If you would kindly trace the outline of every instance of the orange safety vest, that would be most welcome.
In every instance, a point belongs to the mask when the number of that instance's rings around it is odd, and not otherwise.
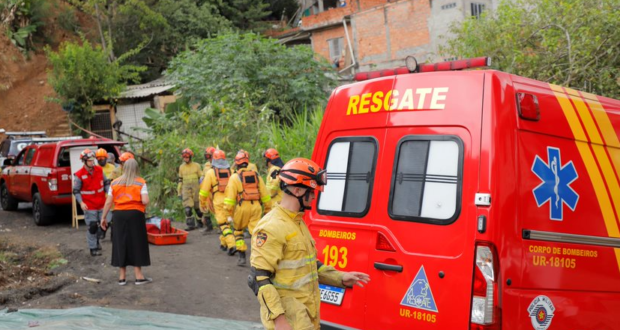
[[[230,176],[230,170],[228,169],[223,169],[213,168],[215,169],[216,177],[218,181],[218,185],[212,187],[214,188],[217,186],[217,189],[213,189],[213,192],[225,192],[226,187],[228,183]]]
[[[242,171],[238,173],[243,187],[242,193],[240,194],[241,200],[248,201],[260,200],[259,184],[259,180],[256,172],[252,171]]]
[[[138,210],[145,213],[146,206],[142,203],[141,192],[142,187],[146,184],[145,180],[141,178],[136,178],[134,182],[130,186],[126,186],[124,182],[121,183],[120,178],[115,180],[111,184],[112,193],[114,204],[114,210]]]

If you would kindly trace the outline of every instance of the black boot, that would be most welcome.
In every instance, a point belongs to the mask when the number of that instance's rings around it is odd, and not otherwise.
[[[239,252],[239,255],[237,263],[238,266],[245,266],[246,264],[246,254],[244,250],[243,252]]]
[[[196,228],[195,219],[192,217],[187,217],[186,220],[186,231],[191,231],[195,229]]]
[[[233,256],[237,251],[238,250],[234,247],[232,247],[228,249],[228,254],[229,256]]]
[[[101,252],[96,249],[90,249],[90,255],[94,257],[95,256],[101,256]]]
[[[220,245],[219,247],[221,251],[225,252],[227,251],[227,247],[223,245]]]

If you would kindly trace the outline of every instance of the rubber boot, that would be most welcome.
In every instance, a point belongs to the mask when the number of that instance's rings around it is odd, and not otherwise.
[[[237,247],[230,247],[229,249],[228,247],[228,252],[227,252],[229,256],[233,256],[236,252],[238,252],[236,248]]]
[[[244,250],[243,252],[239,252],[239,254],[237,264],[239,266],[245,266],[246,264],[246,254]]]
[[[94,257],[95,256],[100,256],[102,255],[101,252],[96,249],[90,249],[90,255]]]
[[[194,217],[187,217],[186,220],[186,224],[187,226],[186,231],[191,231],[195,229],[196,227],[195,221]]]

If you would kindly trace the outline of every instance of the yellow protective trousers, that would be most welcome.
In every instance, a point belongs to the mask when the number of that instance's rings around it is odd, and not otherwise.
[[[230,248],[235,247],[235,240],[232,229],[227,221],[227,213],[224,207],[224,194],[217,191],[214,195],[213,204],[215,212],[215,217],[217,221],[218,225],[221,230],[220,239],[221,245]]]
[[[241,252],[246,251],[247,247],[244,240],[244,231],[247,227],[251,234],[262,215],[262,205],[257,201],[243,201],[235,207],[233,218],[235,231],[234,234],[236,242],[236,249]]]
[[[195,209],[199,209],[199,182],[193,182],[191,183],[183,183],[181,191],[182,193],[183,207],[189,207]]]

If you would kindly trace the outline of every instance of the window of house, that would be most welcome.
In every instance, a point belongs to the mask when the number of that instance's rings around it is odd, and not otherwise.
[[[485,4],[481,3],[471,3],[471,14],[472,16],[477,18],[478,19],[480,18],[482,14],[485,9]]]
[[[396,153],[390,193],[389,214],[393,219],[440,224],[448,224],[455,221],[460,211],[460,201],[462,181],[463,146],[462,141],[456,136],[408,136],[400,141]]]
[[[443,10],[445,10],[449,9],[454,8],[456,7],[456,3],[454,2],[452,3],[446,4],[441,6],[442,11]]]
[[[339,38],[330,39],[328,40],[329,50],[330,60],[333,62],[339,60],[342,53],[343,47],[343,38],[341,37]]]
[[[326,169],[327,173],[327,183],[318,199],[318,213],[325,214],[359,217],[365,215],[369,208],[375,172],[377,149],[376,139],[369,137],[350,137],[337,139],[331,144],[328,152]]]

